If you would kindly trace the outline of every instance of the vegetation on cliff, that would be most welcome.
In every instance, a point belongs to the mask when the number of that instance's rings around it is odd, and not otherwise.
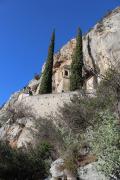
[[[81,155],[80,151],[85,147],[88,153],[95,155],[96,158],[93,158],[94,161],[99,159],[99,164],[98,169],[104,172],[106,176],[120,179],[120,133],[119,128],[120,130],[119,117],[118,107],[120,88],[120,72],[116,70],[110,69],[104,78],[101,82],[97,90],[96,97],[88,97],[85,93],[83,98],[75,96],[73,99],[71,104],[67,104],[61,109],[62,115],[59,119],[62,119],[66,125],[61,131],[63,135],[66,146],[65,150],[63,154],[65,153],[65,163],[67,168],[71,170],[75,171],[75,167],[79,165],[84,162],[84,158]],[[79,158],[83,160],[81,163],[79,160]],[[88,157],[87,162],[89,164],[89,159]],[[75,151],[77,154],[73,155]],[[86,163],[86,158],[85,162]]]
[[[46,176],[47,178],[49,166],[51,161],[50,160],[51,153],[52,147],[47,143],[46,142],[41,144],[34,149],[30,148],[27,152],[19,149],[13,149],[6,143],[0,142],[0,179],[3,180],[43,180]]]
[[[98,160],[99,164],[99,170],[103,171],[107,176],[111,177],[120,178],[120,134],[119,127],[120,129],[119,119],[120,115],[118,107],[119,102],[120,86],[120,75],[119,70],[110,69],[104,78],[101,82],[97,89],[96,96],[90,98],[82,89],[80,94],[74,96],[70,104],[66,104],[58,111],[62,113],[57,114],[55,120],[51,115],[50,119],[35,119],[36,124],[38,133],[37,134],[36,143],[38,144],[44,140],[51,144],[54,150],[51,155],[51,149],[49,145],[44,144],[40,144],[39,148],[31,149],[27,152],[10,148],[9,146],[0,145],[0,178],[3,180],[9,180],[9,178],[18,180],[20,179],[27,180],[25,179],[31,180],[44,179],[48,174],[48,168],[51,162],[51,159],[56,159],[61,156],[63,157],[65,163],[64,166],[72,172],[77,174],[77,168]],[[12,110],[14,109],[10,109],[9,116],[14,123],[17,118],[21,118],[31,116],[27,108],[25,113],[23,107],[17,112]]]
[[[65,163],[64,166],[72,172],[77,174],[77,168],[98,160],[99,164],[99,170],[103,171],[105,175],[111,177],[120,178],[120,134],[119,127],[120,129],[119,118],[119,110],[118,108],[120,88],[120,75],[119,71],[110,69],[104,78],[101,82],[97,89],[96,96],[90,98],[82,89],[79,96],[74,96],[70,104],[65,104],[64,107],[59,109],[60,113],[56,115],[56,120],[50,118],[54,117],[49,117],[50,119],[40,119],[36,120],[36,124],[38,132],[37,137],[37,144],[43,141],[47,141],[49,144],[45,144],[41,143],[39,147],[34,149],[31,148],[26,152],[22,150],[12,149],[8,146],[1,143],[0,146],[0,178],[3,180],[12,180],[16,179],[17,180],[21,179],[26,180],[26,179],[31,180],[43,179],[49,174],[48,170],[52,159],[55,159],[61,156],[63,157]],[[26,108],[27,114],[21,108],[22,112],[18,112],[10,111],[11,118],[15,121],[17,117],[19,118],[31,116]],[[50,144],[52,144],[53,151],[51,153],[51,147]]]

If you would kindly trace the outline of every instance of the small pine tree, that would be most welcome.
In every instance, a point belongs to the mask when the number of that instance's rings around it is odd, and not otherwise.
[[[71,71],[70,82],[70,90],[73,91],[77,90],[82,88],[83,84],[82,69],[84,64],[83,63],[83,53],[82,48],[83,50],[82,43],[82,32],[80,28],[78,28],[78,33],[76,39],[76,47],[74,51],[74,53],[72,57]]]
[[[52,77],[53,61],[54,52],[55,36],[55,31],[53,31],[50,44],[48,51],[48,55],[47,60],[44,71],[42,77],[41,84],[39,92],[39,94],[47,94],[52,92]]]

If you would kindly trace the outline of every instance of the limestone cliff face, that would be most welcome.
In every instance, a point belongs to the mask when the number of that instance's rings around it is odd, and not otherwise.
[[[35,125],[36,119],[45,118],[52,115],[54,116],[53,124],[57,126],[57,122],[55,116],[58,111],[59,106],[63,106],[64,103],[70,102],[72,97],[74,93],[67,93],[47,95],[42,95],[30,96],[23,90],[12,95],[10,99],[0,111],[0,122],[2,127],[0,129],[0,138],[8,141],[12,146],[17,147],[27,146],[27,144],[33,143],[34,145],[35,140],[34,136],[37,132]],[[89,69],[90,68],[96,71],[100,76],[100,74],[104,75],[107,69],[112,65],[117,65],[118,62],[120,62],[120,8],[117,8],[102,20],[94,26],[94,28],[83,37],[83,48],[85,67]],[[54,57],[53,81],[54,92],[61,92],[64,82],[67,90],[69,83],[67,76],[67,72],[62,71],[65,70],[69,72],[69,68],[72,60],[71,57],[74,50],[76,41],[73,39],[64,46],[62,48]],[[40,80],[33,80],[29,83],[29,87],[34,90],[33,94],[36,94],[36,91],[39,86]],[[92,77],[86,81],[86,85],[87,89],[94,89],[95,84],[94,83],[94,77]],[[99,82],[101,77],[97,77],[95,82]],[[63,76],[66,76],[64,81]]]
[[[100,74],[104,75],[108,68],[112,66],[113,65],[117,65],[118,62],[120,62],[120,11],[120,7],[118,7],[107,15],[99,22],[92,28],[90,32],[83,36],[83,47],[84,61],[85,65],[87,68],[91,68],[96,71],[99,75]],[[61,89],[61,84],[63,80],[62,73],[63,69],[66,65],[70,66],[72,59],[72,54],[75,47],[76,41],[75,39],[72,39],[55,55],[54,60],[54,73],[53,78],[55,81],[55,90],[59,92]],[[86,88],[89,89],[95,89],[94,78],[90,78],[90,79],[86,81]],[[96,81],[99,82],[100,78],[97,77]]]
[[[0,121],[1,125],[0,132],[0,140],[7,140],[12,147],[19,147],[17,148],[25,147],[25,148],[29,145],[34,145],[37,143],[37,139],[40,143],[42,137],[43,139],[47,137],[51,140],[56,141],[56,146],[60,144],[58,139],[54,137],[50,137],[53,136],[53,131],[55,131],[60,123],[60,122],[56,120],[58,119],[57,115],[60,113],[59,110],[60,107],[63,107],[64,103],[70,103],[72,98],[76,93],[76,92],[57,94],[52,94],[40,95],[30,96],[27,94],[22,93],[24,92],[16,92],[10,99],[6,104],[0,111]],[[51,128],[51,132],[48,132],[46,128],[46,124],[50,123],[48,127],[50,126]],[[61,122],[63,124],[62,119]]]

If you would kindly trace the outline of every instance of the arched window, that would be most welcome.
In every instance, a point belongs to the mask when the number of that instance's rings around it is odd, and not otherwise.
[[[65,70],[64,73],[64,74],[67,78],[69,74],[67,70]]]

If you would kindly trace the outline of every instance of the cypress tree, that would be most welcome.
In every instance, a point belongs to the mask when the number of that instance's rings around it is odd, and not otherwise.
[[[82,74],[83,64],[84,66],[83,61],[83,53],[82,38],[82,32],[80,28],[78,28],[78,31],[76,39],[76,45],[72,58],[71,68],[70,83],[70,90],[73,91],[77,90],[82,88],[83,84],[83,79]]]
[[[54,52],[55,38],[55,31],[53,31],[50,44],[48,51],[48,55],[47,60],[46,62],[44,71],[42,76],[41,85],[40,87],[39,94],[47,94],[52,92],[52,77],[53,61]]]

